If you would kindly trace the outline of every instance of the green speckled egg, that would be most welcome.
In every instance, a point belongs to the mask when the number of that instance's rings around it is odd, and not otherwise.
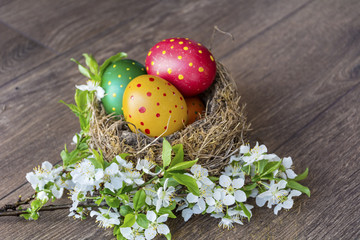
[[[101,99],[107,114],[115,113],[117,115],[123,115],[122,105],[122,101],[124,92],[126,87],[130,81],[138,76],[146,74],[146,71],[144,66],[136,61],[129,59],[124,59],[112,63],[106,68],[102,76],[102,81],[101,86],[105,91],[105,97]]]

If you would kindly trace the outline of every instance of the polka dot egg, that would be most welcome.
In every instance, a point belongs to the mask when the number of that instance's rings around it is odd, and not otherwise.
[[[198,42],[185,38],[169,38],[158,43],[149,50],[145,63],[148,74],[156,75],[170,82],[185,96],[194,96],[206,90],[211,85],[215,78],[216,72],[216,64],[213,56],[208,49]]]
[[[151,137],[166,136],[171,134],[181,129],[185,126],[187,119],[187,106],[183,95],[176,89],[174,85],[163,79],[152,75],[143,75],[136,78],[129,83],[125,90],[123,98],[123,110],[125,119],[129,124],[130,129],[134,132],[136,131],[135,127],[145,134]]]
[[[112,63],[106,68],[102,76],[102,81],[101,86],[105,91],[105,96],[102,100],[105,109],[107,114],[114,113],[117,115],[123,115],[123,107],[122,102],[123,96],[125,89],[129,82],[135,78],[140,75],[146,74],[145,67],[136,61],[129,59],[124,59]]]
[[[189,98],[185,98],[185,99],[187,106],[188,120],[187,125],[191,124],[197,120],[199,120],[204,114],[206,109],[203,103],[199,97],[187,97]]]

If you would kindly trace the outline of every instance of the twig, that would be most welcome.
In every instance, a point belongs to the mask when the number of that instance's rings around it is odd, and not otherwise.
[[[16,203],[12,204],[6,204],[1,208],[0,209],[0,215],[3,212],[8,212],[6,211],[11,210],[15,211],[19,206],[28,204],[35,198],[35,194],[33,194],[33,196],[32,194],[30,198],[29,196],[26,200],[22,200],[22,198],[20,195]]]
[[[44,211],[52,211],[64,209],[68,209],[72,207],[72,204],[63,204],[59,205],[49,205],[45,206],[40,209],[39,208],[39,212]],[[0,217],[7,216],[20,216],[18,215],[29,213],[24,210],[16,210],[12,211],[0,212]],[[105,201],[103,204],[102,202],[99,206],[96,204],[87,204],[85,203],[81,204],[81,203],[77,206],[80,207],[86,207],[84,208],[91,207],[99,207],[104,206],[106,205]]]

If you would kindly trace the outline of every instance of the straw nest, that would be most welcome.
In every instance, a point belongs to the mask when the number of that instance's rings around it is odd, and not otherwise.
[[[185,156],[185,160],[191,160],[198,159],[198,163],[209,170],[210,174],[214,175],[218,175],[229,160],[229,157],[235,153],[244,141],[245,134],[249,129],[251,125],[247,123],[244,109],[245,105],[240,103],[240,97],[236,90],[236,86],[227,69],[219,62],[217,62],[217,73],[216,78],[211,87],[200,96],[206,105],[206,111],[203,117],[185,128],[166,137],[171,144],[183,144]],[[155,139],[151,138],[140,132],[134,133],[130,130],[123,118],[106,115],[103,106],[94,103],[93,108],[93,115],[91,119],[91,126],[90,134],[91,138],[89,142],[90,147],[96,149],[101,149],[104,157],[107,161],[111,161],[115,156],[121,153],[130,153],[129,159],[135,162],[140,158],[144,158],[161,164],[162,138]]]

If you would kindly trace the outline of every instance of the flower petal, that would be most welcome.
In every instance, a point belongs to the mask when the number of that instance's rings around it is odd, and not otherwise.
[[[256,197],[256,203],[259,207],[263,207],[268,199],[266,198],[264,198],[259,195]]]
[[[168,218],[168,214],[165,214],[161,215],[159,218],[158,216],[157,223],[161,223],[166,222]]]
[[[293,163],[292,158],[290,157],[285,157],[284,159],[283,157],[282,165],[287,169],[291,168],[291,167]]]
[[[223,202],[224,204],[229,206],[235,203],[235,197],[231,195],[226,195],[223,200]]]
[[[240,148],[240,152],[241,154],[245,154],[249,152],[250,150],[250,149],[249,145],[241,145]]]
[[[293,179],[298,175],[291,169],[286,169],[286,174],[289,179]]]
[[[282,207],[286,209],[288,209],[292,208],[293,204],[294,203],[292,199],[288,199],[282,203]]]
[[[120,231],[123,236],[128,239],[130,239],[132,231],[130,227],[126,227],[124,228],[120,228]]]
[[[185,222],[186,222],[190,219],[193,214],[193,211],[191,209],[187,208],[188,209],[184,209],[182,212],[182,217],[183,217]]]
[[[277,215],[279,210],[281,210],[282,206],[282,204],[278,204],[274,209],[274,214]]]
[[[219,183],[221,186],[226,188],[229,187],[232,182],[229,176],[223,175],[221,175],[219,179]]]
[[[148,240],[152,239],[156,237],[157,232],[153,227],[149,227],[149,228],[145,230],[145,238]]]
[[[215,201],[212,197],[206,197],[205,199],[206,203],[210,206],[215,205],[216,202]]]
[[[238,202],[245,202],[247,198],[246,197],[245,191],[244,193],[242,190],[237,190],[236,192],[235,190],[234,197],[235,195],[235,200]]]
[[[236,178],[238,179],[234,179],[232,183],[232,186],[237,189],[241,188],[244,184],[244,179],[242,178]]]
[[[169,233],[170,232],[169,227],[165,224],[160,224],[159,226],[158,224],[157,231],[160,235],[161,234],[165,235]]]
[[[157,217],[155,212],[153,211],[148,211],[146,215],[147,219],[151,222],[155,222],[155,221]]]
[[[193,193],[189,193],[186,198],[188,202],[193,203],[197,203],[199,198],[200,197],[195,196]]]

